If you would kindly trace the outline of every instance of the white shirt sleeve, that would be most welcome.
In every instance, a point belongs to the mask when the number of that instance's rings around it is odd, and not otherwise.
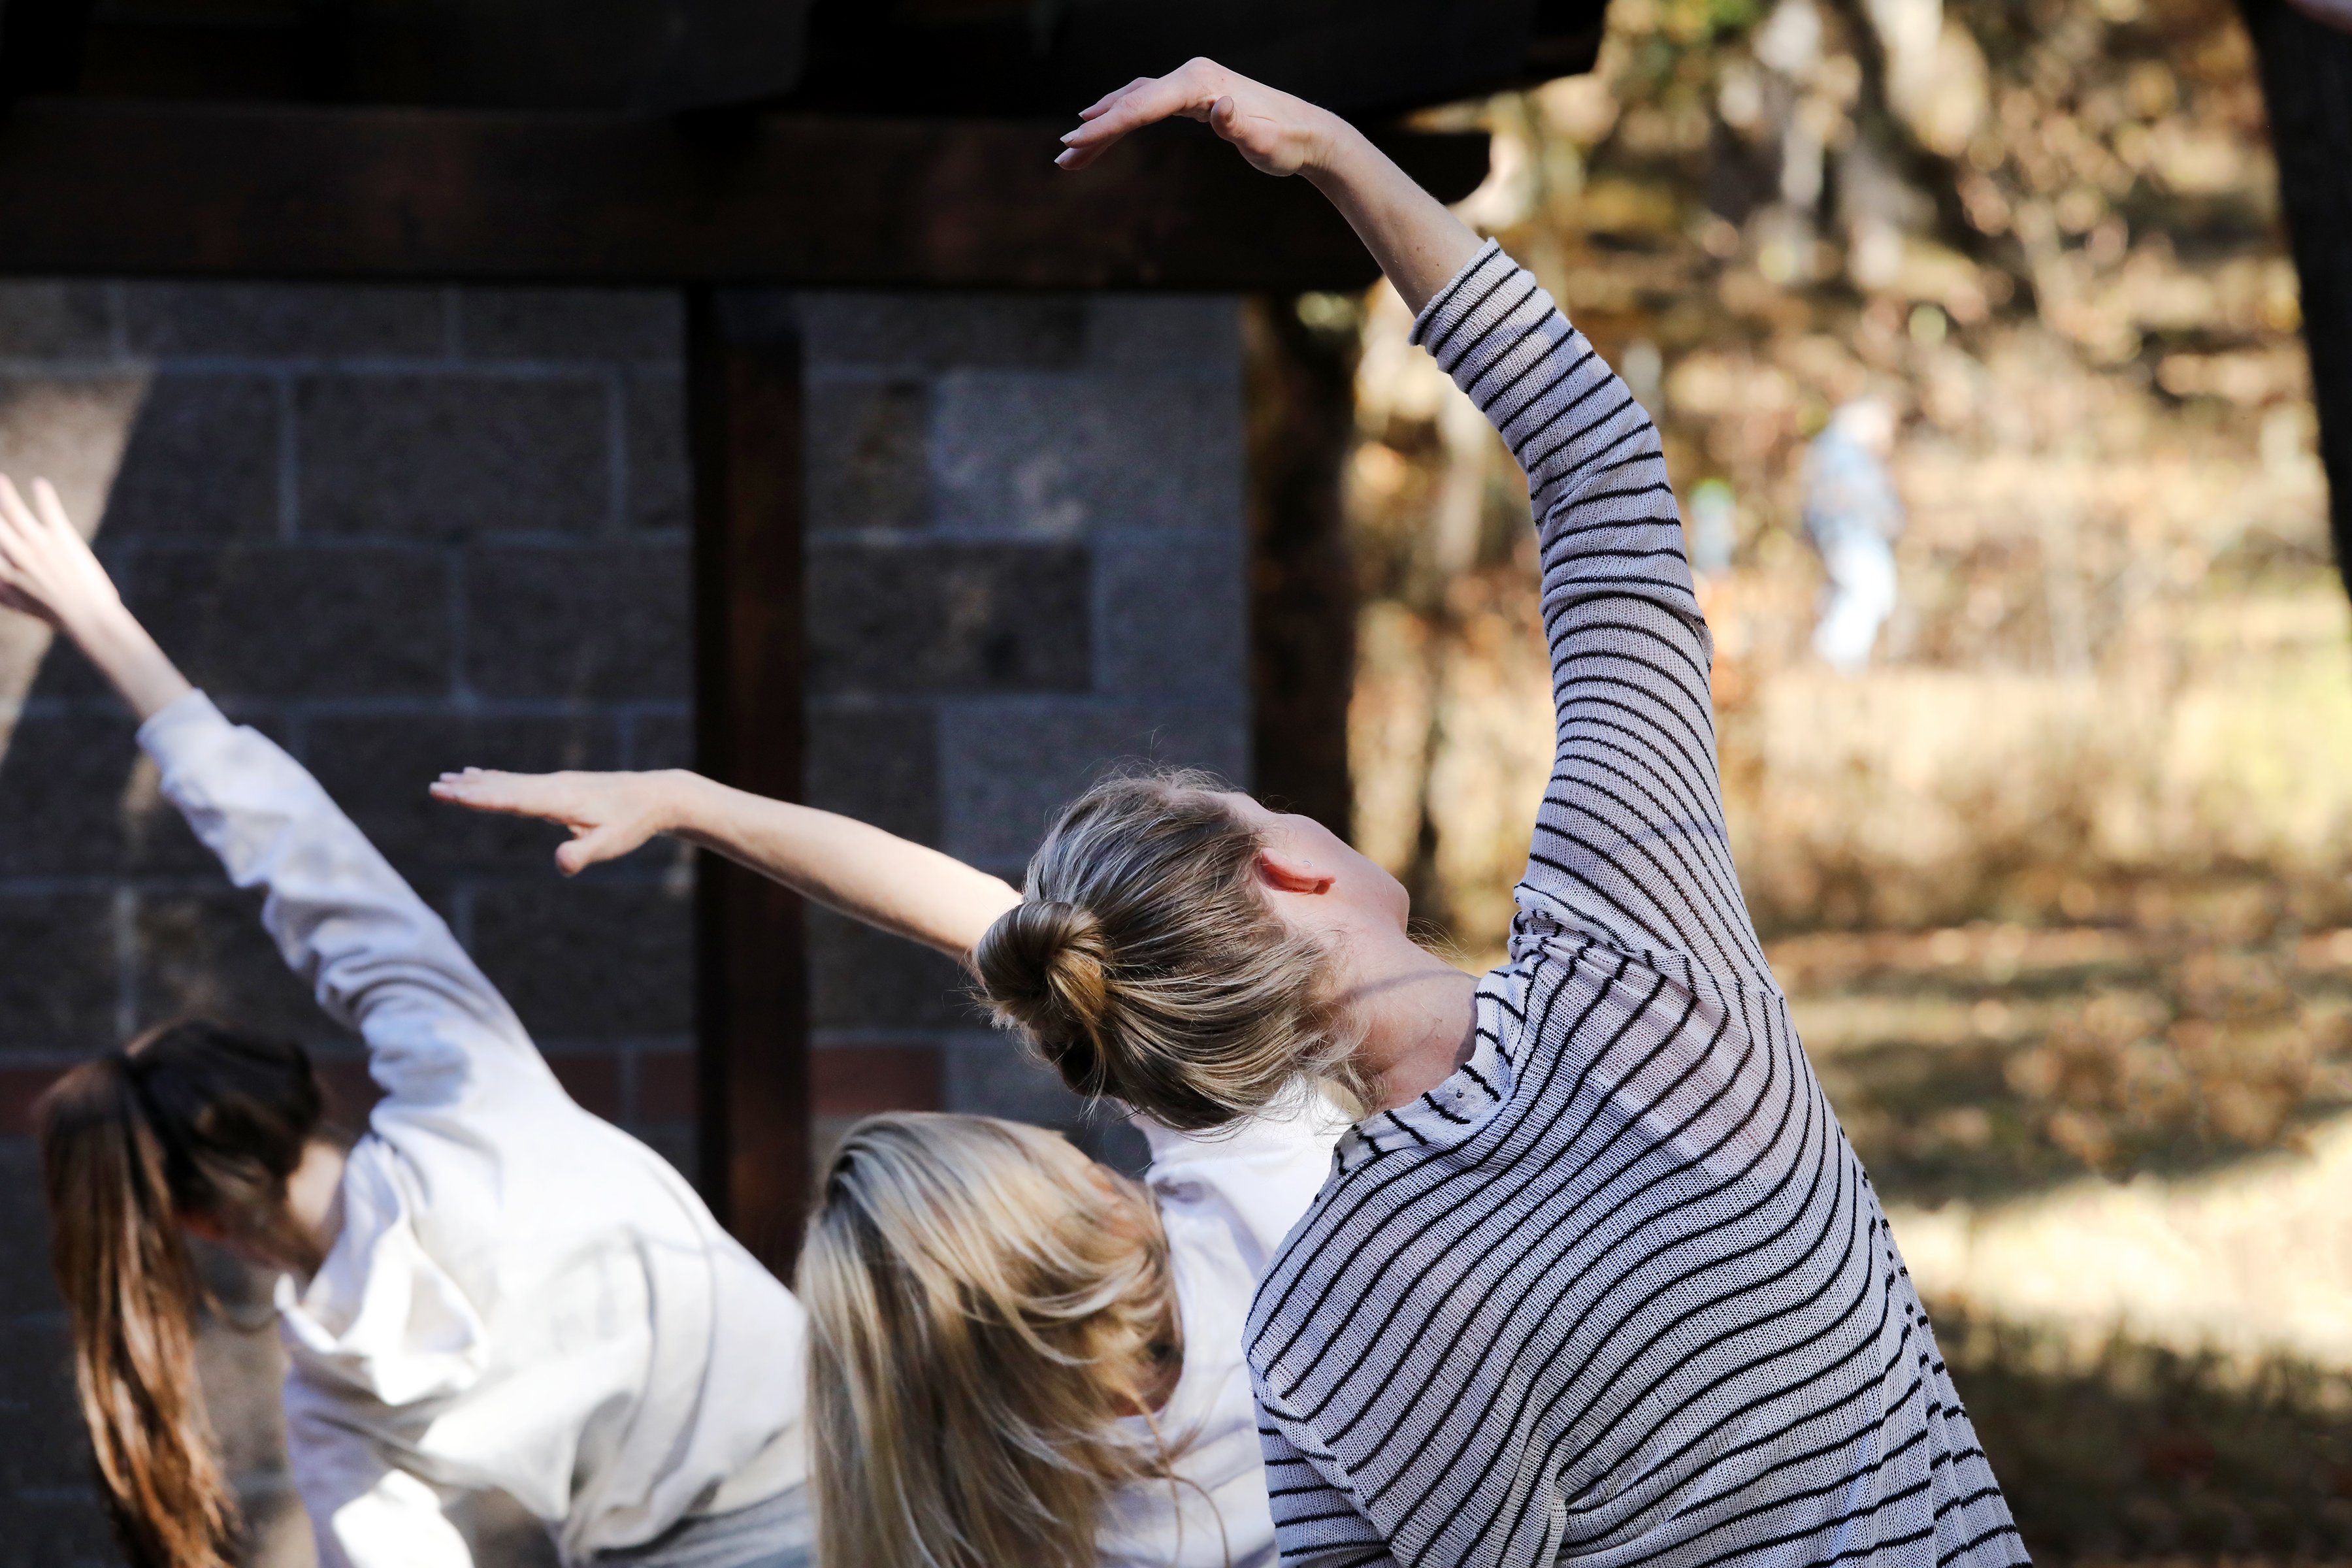
[[[239,888],[267,887],[263,921],[290,968],[310,984],[322,1009],[365,1037],[373,1077],[393,1100],[446,1106],[472,1096],[486,1075],[541,1080],[551,1090],[555,1082],[515,1016],[446,927],[300,765],[259,732],[229,723],[203,692],[191,692],[145,721],[139,741],[160,769],[162,788]]]
[[[289,1434],[297,1489],[311,1521],[320,1568],[474,1568],[470,1546],[445,1511],[445,1494],[425,1481],[392,1465],[368,1437],[337,1425],[320,1411],[304,1407],[299,1384],[289,1388]]]

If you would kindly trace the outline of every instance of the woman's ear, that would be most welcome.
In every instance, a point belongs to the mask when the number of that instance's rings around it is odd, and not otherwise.
[[[1320,870],[1309,860],[1275,848],[1261,848],[1258,854],[1258,868],[1261,880],[1276,890],[1303,894],[1319,895],[1329,891],[1336,879],[1330,872]]]

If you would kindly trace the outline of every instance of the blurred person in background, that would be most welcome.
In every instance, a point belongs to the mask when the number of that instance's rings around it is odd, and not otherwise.
[[[1878,397],[1863,397],[1840,405],[1809,449],[1804,468],[1802,514],[1807,533],[1822,558],[1830,581],[1812,642],[1818,655],[1832,667],[1850,675],[1867,667],[1878,632],[1896,605],[1896,572],[1892,545],[1905,526],[1905,512],[1885,465],[1895,439],[1895,419],[1892,406]]]

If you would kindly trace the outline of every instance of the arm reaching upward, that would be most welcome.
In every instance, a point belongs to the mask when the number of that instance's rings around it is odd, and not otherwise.
[[[1066,150],[1055,161],[1066,169],[1084,168],[1133,130],[1176,116],[1205,121],[1257,169],[1275,175],[1304,174],[1340,210],[1415,314],[1479,251],[1480,239],[1346,121],[1336,114],[1249,79],[1209,60],[1196,58],[1167,77],[1136,79],[1081,112],[1082,125],[1064,137]]]
[[[668,835],[715,851],[825,906],[866,923],[938,949],[969,964],[971,950],[998,916],[1022,900],[1018,889],[950,857],[845,816],[751,795],[686,772],[520,774],[469,769],[444,776],[431,787],[436,798],[478,810],[544,818],[570,828],[575,837],[557,850],[558,866],[567,876],[635,850],[655,836]]]
[[[7,477],[0,474],[0,605],[41,618],[66,635],[100,669],[143,722],[193,689],[123,603],[112,581],[67,515],[53,487],[43,478],[33,480],[30,503]]]
[[[261,917],[289,967],[306,981],[329,1016],[359,1030],[369,1042],[372,1073],[393,1098],[450,1103],[467,1095],[493,1064],[514,1065],[551,1090],[554,1083],[509,1009],[429,909],[295,761],[260,733],[233,725],[184,678],[129,610],[47,483],[34,481],[30,500],[0,476],[0,605],[40,617],[70,637],[105,674],[141,719],[140,742],[158,765],[163,790],[240,887],[268,889]]]

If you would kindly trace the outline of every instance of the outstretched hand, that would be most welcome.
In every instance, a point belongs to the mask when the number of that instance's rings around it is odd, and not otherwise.
[[[7,476],[0,474],[0,606],[34,616],[62,630],[88,625],[94,616],[120,608],[121,600],[114,584],[65,511],[54,488],[44,478],[32,480],[30,503]]]
[[[575,837],[556,850],[557,868],[568,877],[594,865],[629,854],[672,826],[668,806],[670,792],[664,775],[641,773],[562,772],[543,774],[524,774],[469,768],[443,775],[429,787],[434,798],[481,812],[537,817],[567,826]]]
[[[1081,111],[1082,125],[1063,138],[1066,149],[1055,160],[1060,168],[1085,168],[1130,132],[1175,116],[1204,121],[1260,172],[1285,176],[1318,164],[1327,157],[1336,118],[1322,109],[1241,76],[1212,61],[1199,58],[1159,79],[1139,78]]]

